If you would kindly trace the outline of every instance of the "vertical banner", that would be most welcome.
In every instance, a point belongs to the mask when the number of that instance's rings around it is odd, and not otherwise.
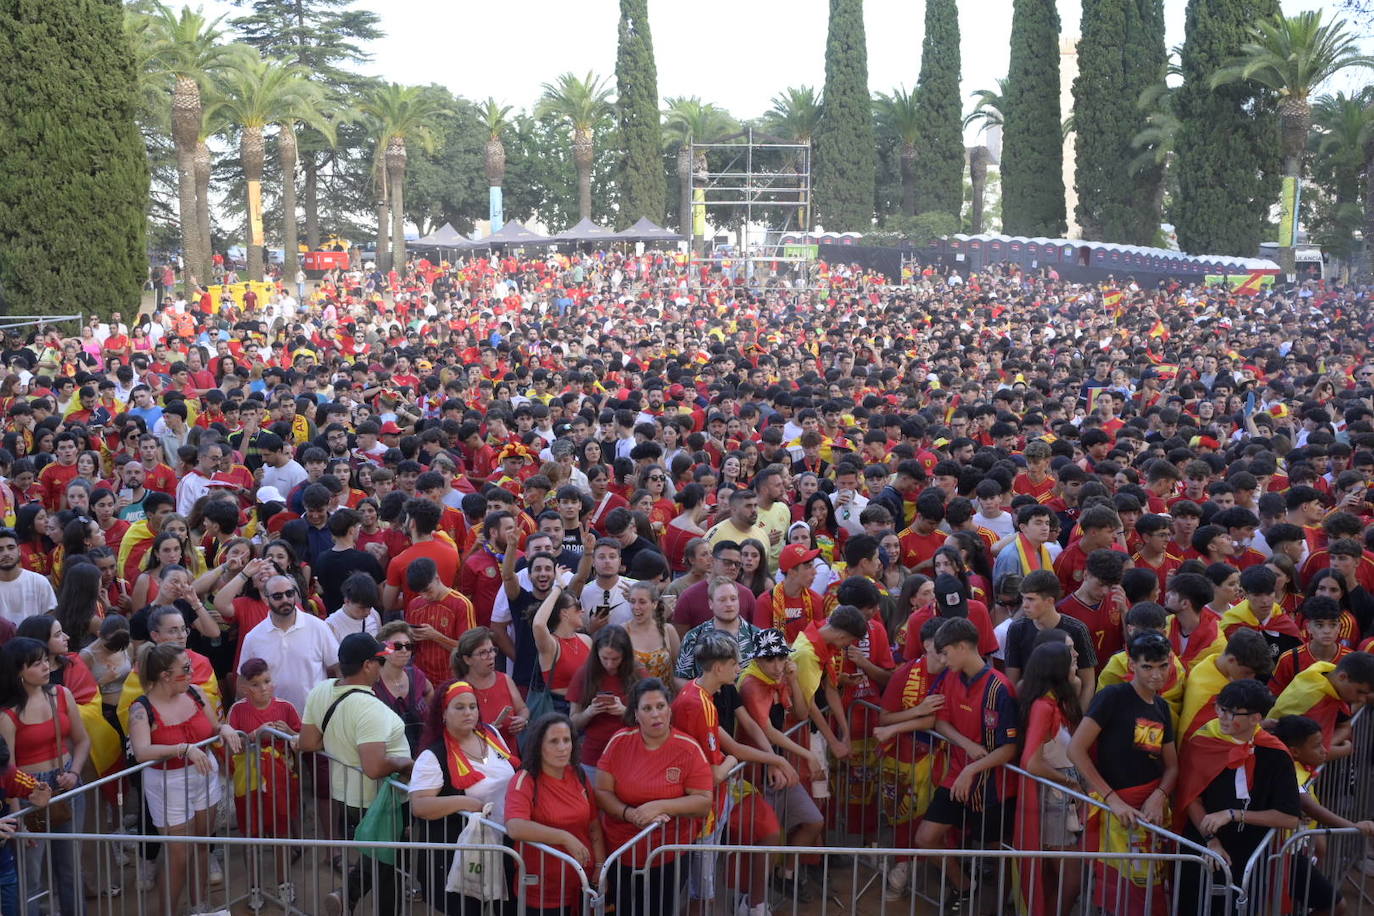
[[[250,245],[260,247],[265,244],[263,224],[262,195],[261,180],[249,180],[248,185],[249,223]]]
[[[490,233],[494,233],[500,230],[504,223],[502,187],[493,185],[489,189],[489,209]]]
[[[707,233],[705,197],[705,188],[698,188],[693,191],[693,204],[692,231],[694,237],[704,239]]]
[[[1286,176],[1282,179],[1281,192],[1278,245],[1285,247],[1290,247],[1297,244],[1298,200],[1298,185],[1296,177]]]

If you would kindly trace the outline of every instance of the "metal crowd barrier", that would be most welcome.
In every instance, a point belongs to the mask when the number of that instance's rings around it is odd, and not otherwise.
[[[381,783],[323,753],[296,752],[285,735],[267,731],[244,737],[244,753],[231,756],[216,736],[198,745],[216,757],[215,790],[200,798],[187,788],[161,795],[164,805],[204,807],[216,793],[220,801],[207,809],[205,831],[162,832],[151,822],[142,782],[157,779],[170,788],[177,779],[144,763],[53,797],[47,809],[28,809],[39,815],[69,801],[88,818],[103,804],[120,829],[106,834],[77,818],[63,825],[43,824],[44,830],[21,829],[11,841],[19,863],[19,896],[26,916],[85,913],[95,916],[196,913],[279,913],[315,916],[333,912],[386,916],[441,912],[522,916],[529,909],[555,908],[571,914],[598,912],[598,899],[582,866],[566,853],[540,844],[511,842],[503,825],[485,819],[489,842],[461,847],[462,862],[453,863],[459,848],[437,829],[438,823],[411,817],[405,802],[409,787],[398,779]],[[352,835],[373,799],[367,786],[400,794],[395,839]],[[471,872],[474,868],[496,870],[507,900],[475,899],[446,891],[449,869]],[[74,864],[75,885],[67,881],[45,851],[55,844]],[[169,861],[189,860],[175,872],[184,876],[185,889],[172,900]],[[75,900],[61,898],[67,886],[75,886]]]

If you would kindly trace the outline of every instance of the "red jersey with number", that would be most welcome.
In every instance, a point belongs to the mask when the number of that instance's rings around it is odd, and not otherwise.
[[[1123,649],[1125,644],[1123,618],[1123,610],[1118,606],[1114,595],[1109,591],[1097,606],[1088,605],[1072,593],[1055,605],[1059,612],[1075,618],[1085,624],[1091,634],[1098,657],[1097,671],[1099,675],[1110,657]]]

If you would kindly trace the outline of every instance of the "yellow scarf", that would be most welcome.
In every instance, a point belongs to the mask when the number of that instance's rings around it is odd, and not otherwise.
[[[780,681],[780,679],[771,678],[765,674],[759,664],[757,659],[752,659],[740,673],[737,683],[742,684],[745,678],[751,677],[755,678],[769,687],[775,687]]]
[[[1016,540],[1016,546],[1021,569],[1028,572],[1034,570],[1051,570],[1054,566],[1048,550],[1043,544],[1039,546],[1037,556],[1037,565],[1032,565],[1027,549],[1028,542],[1024,535],[1018,533]]]
[[[786,596],[783,584],[779,582],[772,591],[772,601],[773,605],[772,624],[773,628],[784,632],[787,623],[786,614]],[[801,595],[802,603],[802,614],[807,624],[815,620],[811,589],[804,588]]]

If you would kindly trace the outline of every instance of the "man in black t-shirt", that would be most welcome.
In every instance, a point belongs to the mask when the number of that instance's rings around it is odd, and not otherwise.
[[[385,582],[385,573],[375,556],[370,552],[356,548],[356,539],[361,531],[362,517],[356,510],[344,507],[339,509],[329,517],[327,524],[334,541],[332,548],[321,552],[314,565],[314,575],[318,582],[326,613],[332,613],[343,605],[342,587],[345,580],[354,572],[366,572],[380,585]]]
[[[1169,641],[1159,633],[1147,632],[1136,635],[1127,647],[1133,680],[1107,687],[1098,692],[1074,735],[1067,753],[1089,789],[1101,796],[1117,817],[1133,828],[1139,819],[1158,825],[1163,823],[1165,809],[1177,777],[1178,769],[1171,715],[1168,705],[1159,693],[1168,677],[1172,663]]]
[[[1022,601],[1021,613],[1008,627],[1004,650],[1006,673],[1013,685],[1019,687],[1022,672],[1035,644],[1037,635],[1044,630],[1057,629],[1067,634],[1072,641],[1075,652],[1081,705],[1086,706],[1094,694],[1097,658],[1091,635],[1086,625],[1075,618],[1059,613],[1055,606],[1062,594],[1062,587],[1057,576],[1051,570],[1036,570],[1026,575],[1020,586]]]

